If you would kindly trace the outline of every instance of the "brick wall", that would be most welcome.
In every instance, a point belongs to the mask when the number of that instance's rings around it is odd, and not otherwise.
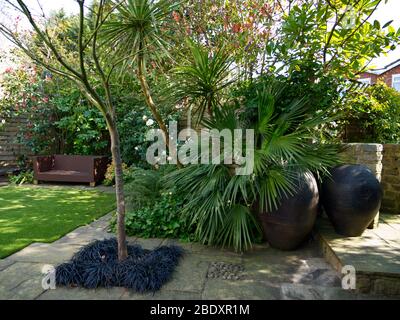
[[[384,193],[380,212],[394,214],[400,214],[400,144],[386,144],[350,143],[345,145],[345,149],[342,154],[342,158],[345,163],[358,164],[366,165],[375,175],[381,183]]]
[[[396,74],[400,74],[400,65],[396,67],[392,69],[391,69],[378,77],[379,79],[384,81],[389,87],[392,87],[392,75]]]
[[[0,129],[0,168],[11,167],[17,167],[17,161],[19,155],[25,155],[29,153],[28,149],[22,145],[17,143],[17,135],[21,127],[26,124],[26,119],[21,117],[18,118],[8,119],[7,118],[5,126]]]
[[[382,184],[384,191],[384,197],[382,205],[382,211],[385,212],[397,214],[400,214],[400,144],[384,144],[383,147],[383,159]]]
[[[378,76],[378,75],[372,73],[364,72],[365,73],[361,73],[359,76],[360,79],[367,78],[371,78],[371,84],[373,84],[377,82]]]
[[[371,82],[372,84],[376,83],[378,79],[383,81],[384,82],[390,87],[392,87],[392,76],[395,74],[400,74],[400,65],[397,66],[391,69],[380,75],[372,74],[374,73],[365,72],[360,74],[359,77],[360,79],[367,78],[371,78]]]
[[[382,173],[383,146],[382,144],[368,143],[349,143],[345,145],[345,149],[342,154],[343,161],[346,163],[355,164],[362,164],[367,166],[375,175],[379,181],[381,181]]]

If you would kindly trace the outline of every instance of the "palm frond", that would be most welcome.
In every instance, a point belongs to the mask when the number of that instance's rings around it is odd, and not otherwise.
[[[191,55],[182,65],[175,68],[174,72],[177,78],[174,84],[176,95],[182,98],[188,97],[195,106],[194,113],[197,117],[197,125],[201,122],[206,112],[210,113],[220,106],[223,94],[223,90],[235,81],[230,72],[231,65],[233,61],[228,53],[223,47],[212,54],[205,48],[201,44],[197,44],[192,41],[188,41],[188,45]]]

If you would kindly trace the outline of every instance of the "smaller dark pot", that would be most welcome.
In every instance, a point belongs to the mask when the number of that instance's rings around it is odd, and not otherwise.
[[[310,173],[299,174],[297,185],[297,193],[294,195],[282,200],[282,202],[278,209],[272,212],[265,212],[258,214],[263,228],[264,239],[268,241],[271,246],[283,250],[294,250],[303,242],[310,233],[314,225],[318,211],[319,194],[317,184],[314,176]]]
[[[370,224],[378,212],[381,204],[382,194],[382,190],[379,182],[371,171],[366,166],[360,165],[344,165],[335,167],[331,171],[331,177],[328,177],[323,181],[321,193],[321,200],[324,208],[337,233],[346,236],[360,236]]]

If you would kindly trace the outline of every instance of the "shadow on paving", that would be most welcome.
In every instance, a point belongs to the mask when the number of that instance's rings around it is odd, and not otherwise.
[[[170,279],[159,292],[154,293],[139,294],[124,288],[101,288],[94,290],[60,287],[54,290],[43,290],[41,286],[42,275],[41,270],[44,264],[57,264],[67,260],[81,247],[93,239],[99,239],[112,236],[106,232],[109,216],[96,221],[89,226],[79,228],[52,244],[33,244],[13,255],[0,261],[0,299],[75,299],[79,300],[96,299],[131,299],[135,300],[152,299],[190,299],[307,299],[359,299],[386,298],[359,294],[341,289],[340,275],[322,258],[316,242],[310,242],[297,251],[285,252],[273,249],[265,245],[259,245],[251,252],[240,254],[227,250],[204,246],[194,243],[184,243],[174,240],[129,238],[130,242],[139,244],[149,249],[162,245],[175,244],[181,245],[187,252]],[[244,267],[239,280],[225,279],[220,276],[209,277],[211,266],[217,262],[221,265],[238,265]]]

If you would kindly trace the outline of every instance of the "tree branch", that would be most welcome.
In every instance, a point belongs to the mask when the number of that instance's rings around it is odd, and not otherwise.
[[[25,3],[21,0],[17,0],[18,3],[25,16],[28,18],[29,22],[36,32],[40,38],[51,50],[59,63],[78,78],[82,78],[82,75],[80,74],[64,61],[58,51],[48,37],[44,35],[34,20],[28,8]]]

